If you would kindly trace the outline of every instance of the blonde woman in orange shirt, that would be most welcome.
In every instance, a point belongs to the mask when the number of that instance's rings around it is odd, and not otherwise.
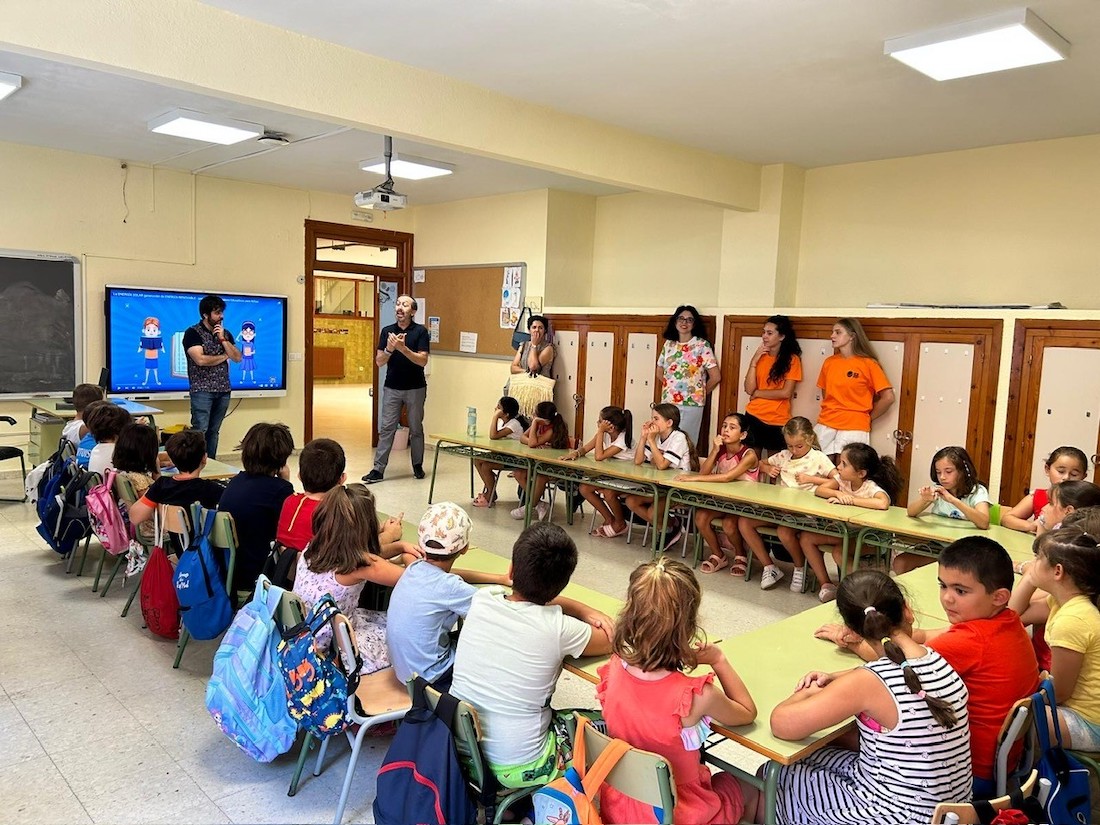
[[[839,318],[832,328],[831,342],[836,352],[824,361],[816,384],[822,391],[822,401],[817,423],[814,428],[823,451],[835,462],[836,458],[847,445],[854,443],[870,443],[870,433],[872,421],[882,415],[894,403],[895,393],[860,322],[853,318]]]

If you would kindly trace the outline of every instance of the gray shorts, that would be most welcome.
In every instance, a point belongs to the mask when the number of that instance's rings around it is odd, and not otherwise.
[[[1073,749],[1088,752],[1100,752],[1100,725],[1092,723],[1073,710],[1060,705],[1058,709],[1071,740],[1066,746]]]

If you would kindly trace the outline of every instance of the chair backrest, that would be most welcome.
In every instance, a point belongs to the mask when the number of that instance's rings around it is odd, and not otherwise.
[[[495,778],[490,772],[481,750],[480,742],[481,730],[477,712],[470,703],[460,700],[455,711],[455,716],[450,725],[461,764],[466,771],[469,781],[480,791],[485,789],[487,782],[493,783],[495,788]],[[425,697],[430,708],[434,711],[438,704],[441,694],[437,689],[429,685],[425,689]]]
[[[354,631],[349,619],[344,614],[337,614],[332,621],[333,636],[339,656],[339,662],[346,675],[351,675],[357,671],[356,661],[357,657],[357,648]]]
[[[289,590],[284,590],[275,611],[276,622],[285,630],[300,624],[305,618],[307,610],[299,595]]]
[[[932,825],[939,825],[944,822],[947,814],[952,813],[956,815],[960,825],[978,825],[981,821],[973,805],[969,803],[957,803],[945,802],[937,805],[934,811],[932,819]],[[1037,771],[1033,770],[1021,785],[1020,791],[1024,797],[1031,796],[1035,791],[1038,779]],[[996,811],[1004,810],[1014,806],[1010,796],[1001,796],[988,802]]]
[[[671,823],[674,806],[674,785],[669,764],[663,757],[651,752],[631,748],[612,769],[604,782],[620,792],[644,804],[661,810],[663,814],[662,822]],[[576,714],[578,730],[584,730],[586,771],[590,768],[613,740],[595,729],[593,725],[582,725],[580,715]]]
[[[225,584],[227,593],[233,594],[233,583],[238,542],[236,524],[231,513],[219,511],[216,515],[211,531],[210,542],[212,547],[224,551],[226,564],[226,579]],[[244,599],[238,599],[236,604],[244,604]],[[252,592],[252,586],[242,593],[248,593]]]
[[[1025,777],[1035,765],[1037,751],[1037,735],[1034,721],[1032,700],[1030,696],[1017,701],[1009,711],[998,735],[995,754],[994,768],[995,791],[1000,797],[1007,793],[1010,777]],[[1017,742],[1020,742],[1018,759],[1010,766],[1012,751],[1017,748]]]

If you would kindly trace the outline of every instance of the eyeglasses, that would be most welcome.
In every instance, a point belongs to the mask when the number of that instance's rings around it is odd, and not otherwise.
[[[678,323],[694,323],[694,316],[680,316],[676,319]]]

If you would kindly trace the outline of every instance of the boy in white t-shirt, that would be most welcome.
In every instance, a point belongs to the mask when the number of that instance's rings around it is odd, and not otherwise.
[[[577,562],[577,548],[566,532],[558,525],[536,522],[521,533],[514,545],[509,575],[514,585],[511,594],[503,587],[482,588],[474,596],[459,639],[455,658],[451,694],[470,703],[477,709],[482,730],[481,745],[490,767],[503,786],[512,788],[544,784],[562,775],[572,760],[572,711],[553,711],[549,703],[561,671],[563,658],[609,654],[611,647],[613,620],[601,612],[559,595],[568,583]]]
[[[66,423],[63,429],[63,437],[72,443],[74,447],[78,446],[82,437],[86,434],[87,430],[83,417],[85,409],[93,402],[103,400],[103,390],[99,387],[85,382],[76,386],[73,391],[72,400],[75,415],[74,419]]]

